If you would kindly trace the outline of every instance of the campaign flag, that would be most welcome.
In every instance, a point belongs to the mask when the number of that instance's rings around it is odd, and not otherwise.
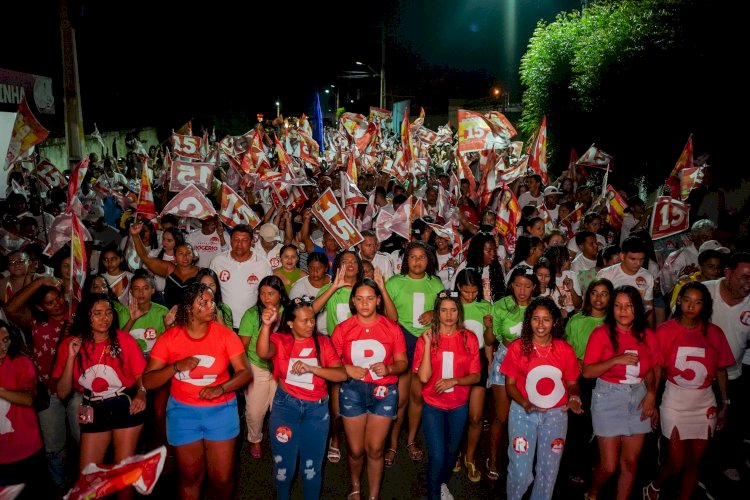
[[[346,173],[355,183],[358,182],[358,173],[355,156],[357,150],[353,149],[351,153],[349,154],[346,169]]]
[[[319,142],[312,137],[298,130],[297,133],[300,139],[299,144],[299,158],[304,162],[313,167],[319,167],[320,163],[319,155],[323,148],[322,142]]]
[[[692,135],[689,136],[686,144],[679,158],[666,182],[667,185],[670,189],[670,195],[672,198],[686,200],[689,189],[686,195],[682,198],[681,172],[687,169],[693,169],[694,167]]]
[[[690,167],[682,169],[679,173],[680,179],[680,198],[682,201],[686,201],[691,191],[703,185],[704,177],[704,167]]]
[[[135,207],[136,205],[131,199],[124,195],[116,189],[112,189],[101,183],[98,182],[93,185],[92,189],[102,200],[110,196],[114,198],[123,210],[126,210],[130,207]]]
[[[498,182],[510,183],[523,176],[526,174],[528,162],[528,156],[524,155],[521,160],[514,165],[513,166],[504,168],[499,174]]]
[[[588,166],[602,168],[607,168],[611,164],[613,157],[596,147],[593,143],[588,150],[577,160],[576,164],[582,166]]]
[[[377,130],[375,124],[368,121],[364,115],[352,113],[342,113],[340,121],[342,127],[360,152],[364,152],[366,148],[370,143]]]
[[[200,160],[202,156],[203,138],[190,135],[184,135],[173,133],[171,139],[173,147],[173,153],[178,156],[195,160]]]
[[[358,187],[347,173],[348,172],[340,171],[340,185],[342,201],[344,207],[348,207],[360,204],[367,204],[368,200],[362,193]]]
[[[445,126],[438,126],[437,136],[435,142],[436,145],[447,144],[452,144],[453,140],[453,133],[451,129],[450,124],[446,124]]]
[[[458,174],[459,180],[467,179],[470,187],[469,192],[469,197],[475,200],[476,194],[476,181],[472,171],[471,170],[464,155],[457,151],[456,154],[458,165]]]
[[[313,114],[313,119],[314,127],[308,135],[315,139],[320,148],[318,152],[323,151],[324,146],[323,137],[324,131],[323,120],[323,116],[321,108],[319,91],[315,93],[315,98]]]
[[[521,156],[523,148],[523,141],[512,141],[509,147],[509,157],[513,159],[517,159]]]
[[[34,116],[28,106],[25,97],[22,97],[16,116],[15,121],[7,151],[4,168],[8,170],[23,153],[27,151],[35,145],[40,143],[48,137],[49,133]]]
[[[274,137],[275,143],[275,148],[277,155],[279,167],[279,171],[284,174],[290,179],[297,176],[296,168],[294,162],[280,142],[279,143],[278,137]]]
[[[382,128],[386,128],[386,122],[392,119],[392,111],[378,107],[370,106],[368,119],[372,122],[378,123]]]
[[[79,303],[81,301],[85,282],[87,275],[87,261],[85,245],[85,237],[87,233],[84,230],[80,220],[74,213],[71,213],[71,269],[73,296]]]
[[[331,188],[328,188],[318,199],[312,206],[312,213],[321,223],[326,230],[332,235],[342,249],[346,249],[354,247],[363,241],[364,238],[348,218],[339,204],[336,199]]]
[[[162,446],[144,455],[136,455],[128,457],[116,465],[105,465],[89,464],[82,470],[81,474],[73,487],[63,499],[67,500],[89,500],[106,497],[132,485],[140,495],[147,495],[152,492],[161,474],[167,455],[166,447]]]
[[[374,226],[379,242],[389,238],[394,233],[408,240],[411,232],[411,201],[407,199],[394,214],[383,210],[380,211]]]
[[[547,170],[547,160],[546,156],[547,140],[547,133],[546,114],[543,118],[530,155],[529,156],[528,166],[535,173],[541,176],[543,184],[549,184],[549,176]]]
[[[71,213],[63,213],[55,218],[50,225],[48,233],[48,244],[43,253],[50,258],[53,255],[69,242],[73,231],[72,226],[72,219],[74,215]],[[92,239],[90,234],[85,227],[80,226],[85,241]]]
[[[190,119],[182,126],[176,131],[177,134],[191,136],[193,135],[192,126],[192,119]]]
[[[221,192],[221,205],[219,215],[223,223],[230,227],[234,227],[239,224],[245,224],[249,225],[251,229],[255,228],[261,221],[257,215],[239,195],[227,184],[223,182]]]
[[[254,130],[249,148],[242,161],[242,169],[247,173],[255,171],[262,175],[267,171],[272,169],[266,154],[263,138],[264,133],[260,127],[259,127]]]
[[[204,193],[210,192],[213,178],[215,165],[211,163],[188,162],[173,160],[170,171],[170,192],[179,192],[185,189],[190,185],[194,185]]]
[[[77,192],[80,188],[82,182],[86,175],[90,160],[88,154],[72,171],[68,187],[68,209],[69,211]]]
[[[480,151],[479,156],[479,165],[482,176],[479,193],[479,210],[481,214],[489,203],[493,192],[496,186],[497,171],[496,168],[496,157],[494,149]]]
[[[51,163],[45,159],[36,165],[36,173],[41,184],[48,189],[65,185],[67,181],[62,173]]]
[[[628,206],[627,204],[620,195],[611,185],[607,185],[606,190],[606,194],[607,214],[606,218],[608,223],[616,229],[620,228],[625,215],[625,210]]]
[[[414,155],[412,140],[409,125],[409,114],[407,109],[404,114],[400,133],[401,141],[401,147],[403,151],[404,159],[407,169],[411,168]]]
[[[303,205],[308,200],[307,196],[302,188],[298,186],[288,182],[280,180],[274,180],[270,182],[271,188],[270,194],[272,201],[277,208],[285,207],[289,210],[292,211]]]
[[[142,170],[140,191],[139,195],[136,213],[147,216],[148,219],[155,217],[157,213],[154,201],[151,183],[148,173],[147,162],[144,160]]]
[[[513,190],[508,187],[507,183],[503,183],[500,204],[498,208],[495,227],[498,234],[502,236],[505,242],[507,250],[509,245],[514,249],[515,243],[517,231],[517,225],[521,219],[521,208]]]
[[[195,184],[191,184],[169,201],[162,211],[160,215],[171,214],[181,217],[191,217],[199,219],[204,219],[217,214],[213,206]]]
[[[650,231],[653,240],[664,238],[689,230],[689,209],[687,205],[681,201],[668,196],[659,196],[655,202],[651,218]]]
[[[493,149],[506,149],[510,144],[510,137],[507,130],[503,129],[483,115],[477,112],[466,110],[458,110],[458,152],[463,153]]]
[[[105,154],[106,148],[101,135],[95,122],[94,125],[94,131],[91,135],[91,137],[95,139],[100,145],[102,149],[102,154]]]
[[[494,110],[489,112],[485,116],[489,122],[493,124],[499,130],[503,132],[501,133],[509,138],[511,138],[517,135],[517,131],[516,130],[511,123],[504,114],[498,111]]]

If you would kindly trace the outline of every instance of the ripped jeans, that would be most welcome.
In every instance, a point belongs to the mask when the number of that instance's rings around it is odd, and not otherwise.
[[[290,395],[279,386],[274,397],[269,423],[269,430],[272,454],[274,461],[274,478],[276,485],[278,500],[288,500],[291,495],[292,483],[296,471],[298,456],[302,472],[304,500],[317,500],[320,496],[322,481],[322,467],[330,423],[328,397],[315,401],[302,400]]]

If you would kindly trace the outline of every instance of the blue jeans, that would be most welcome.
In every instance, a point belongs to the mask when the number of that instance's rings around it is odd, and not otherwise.
[[[269,423],[269,432],[271,436],[271,446],[274,463],[274,475],[278,500],[286,500],[290,498],[293,479],[296,471],[298,455],[300,460],[302,471],[304,499],[309,500],[317,500],[320,496],[322,481],[322,464],[330,425],[328,396],[319,401],[304,401],[288,394],[279,385],[274,398]]]
[[[80,442],[80,431],[77,416],[77,411],[82,399],[82,394],[77,391],[72,391],[73,395],[66,404],[55,395],[50,395],[50,406],[37,414],[39,421],[42,438],[47,456],[47,462],[49,470],[55,485],[61,485],[64,481],[67,435],[68,430],[76,442]]]
[[[530,499],[534,500],[551,499],[553,494],[560,463],[564,449],[568,418],[567,413],[560,408],[555,408],[542,412],[527,413],[516,401],[511,403],[508,425],[508,435],[509,443],[508,452],[509,460],[507,480],[507,499],[512,500],[520,500],[533,481],[534,485]],[[536,455],[536,477],[531,473]]]
[[[452,410],[445,410],[434,407],[425,402],[423,406],[422,425],[427,447],[428,460],[427,479],[427,496],[429,500],[439,500],[441,496],[441,483],[447,483],[454,467],[468,415],[468,403]]]

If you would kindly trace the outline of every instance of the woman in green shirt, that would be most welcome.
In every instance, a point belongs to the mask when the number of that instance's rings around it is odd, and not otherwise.
[[[257,304],[245,312],[240,323],[239,334],[247,353],[253,378],[246,391],[246,407],[245,416],[247,425],[251,456],[256,459],[260,459],[262,455],[261,441],[263,436],[262,431],[265,415],[269,408],[277,389],[277,384],[272,375],[272,369],[270,361],[260,358],[256,351],[256,344],[262,325],[261,317],[265,309],[270,308],[276,309],[279,313],[277,323],[279,322],[284,308],[289,301],[283,282],[276,276],[271,275],[263,278],[259,283]],[[278,323],[271,331],[277,331]]]
[[[293,285],[301,278],[309,273],[302,271],[299,267],[299,254],[296,246],[289,244],[283,246],[280,251],[281,267],[274,269],[273,273],[281,279],[284,284],[287,294],[289,294]]]
[[[500,371],[500,367],[507,352],[507,346],[521,335],[525,311],[539,287],[539,282],[531,267],[519,265],[510,274],[508,282],[507,295],[495,303],[492,310],[493,322],[493,332],[485,332],[485,344],[489,346],[497,344],[488,376],[488,387],[492,388],[495,414],[491,425],[490,436],[490,450],[486,465],[486,475],[492,481],[496,481],[499,477],[496,465],[497,453],[504,429],[507,424],[510,406],[510,400],[505,387],[505,377]]]
[[[569,478],[574,484],[581,485],[587,481],[592,469],[591,458],[596,453],[589,440],[593,432],[590,409],[592,394],[596,379],[587,379],[581,375],[578,381],[582,406],[586,411],[580,415],[570,414],[568,422],[568,435],[562,465],[563,470],[567,471]],[[581,370],[588,340],[593,330],[604,322],[611,299],[614,295],[614,288],[611,282],[604,278],[595,278],[588,286],[584,295],[582,310],[571,317],[565,328],[565,340],[574,348]]]

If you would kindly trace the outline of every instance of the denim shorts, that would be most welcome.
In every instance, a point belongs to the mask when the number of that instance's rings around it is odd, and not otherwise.
[[[594,435],[602,437],[629,436],[644,434],[651,432],[651,419],[640,420],[642,412],[638,407],[646,394],[646,388],[643,382],[636,384],[620,384],[608,382],[597,378],[595,387],[593,391],[591,407],[592,420]]]
[[[413,335],[406,329],[401,325],[400,325],[404,338],[406,346],[406,351],[408,362],[408,366],[411,368],[413,364],[414,357],[416,345],[417,341],[419,337]]]
[[[137,388],[134,386],[124,390],[122,395],[98,401],[89,401],[84,394],[82,404],[89,405],[93,408],[94,419],[92,423],[88,424],[80,424],[80,433],[96,433],[139,426],[144,424],[146,412],[142,411],[134,414],[130,414],[130,407],[132,398],[136,396],[138,392]]]
[[[236,398],[224,403],[206,406],[191,405],[179,402],[170,396],[167,406],[167,442],[173,446],[181,446],[205,439],[211,441],[224,441],[237,437],[239,433],[239,427],[238,406]]]
[[[496,385],[505,386],[505,376],[501,373],[500,368],[508,350],[506,346],[501,342],[494,354],[491,366],[489,370],[486,387],[490,389],[492,385]]]
[[[380,385],[353,379],[349,379],[348,381],[341,383],[339,390],[339,412],[342,417],[356,417],[367,413],[388,418],[395,419],[397,415],[398,405],[398,383]]]

